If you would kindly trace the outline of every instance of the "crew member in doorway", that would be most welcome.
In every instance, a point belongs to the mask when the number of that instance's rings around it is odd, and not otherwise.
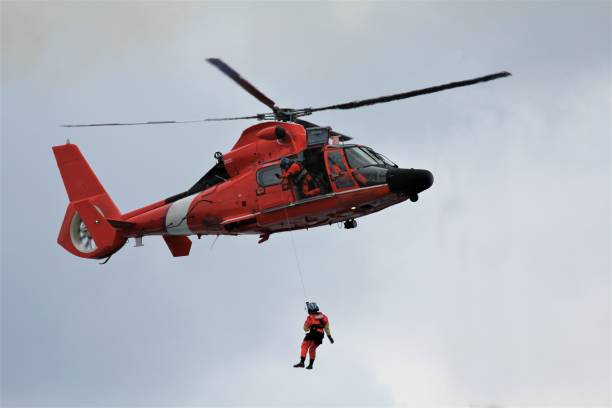
[[[312,369],[316,355],[316,349],[322,343],[325,333],[332,344],[334,343],[331,333],[329,324],[329,320],[327,316],[319,311],[319,308],[315,302],[306,302],[308,314],[308,316],[304,324],[304,331],[307,333],[301,345],[300,362],[294,365],[293,367],[305,367],[305,363],[306,355],[309,354],[310,360],[307,369]]]
[[[317,182],[312,176],[304,167],[302,164],[286,157],[283,157],[280,162],[280,166],[282,170],[282,176],[283,180],[287,180],[292,179],[293,185],[297,187],[299,193],[302,197],[300,198],[311,197],[320,194],[321,190]]]

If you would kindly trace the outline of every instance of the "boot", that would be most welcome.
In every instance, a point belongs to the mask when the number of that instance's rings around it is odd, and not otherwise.
[[[305,357],[301,357],[300,360],[300,362],[292,366],[296,368],[298,368],[302,367],[301,368],[305,367],[304,363],[305,361]]]
[[[307,365],[306,369],[313,369],[314,359],[311,359],[309,362],[308,367]]]

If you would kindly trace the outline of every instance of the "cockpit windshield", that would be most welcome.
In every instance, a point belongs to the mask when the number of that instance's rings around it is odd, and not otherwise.
[[[364,146],[353,146],[345,148],[345,151],[348,162],[351,168],[355,169],[370,166],[397,167],[397,165],[381,153],[378,153],[371,148]]]
[[[364,167],[368,166],[379,165],[383,164],[382,160],[378,158],[369,152],[365,149],[360,147],[354,146],[345,149],[346,156],[350,167],[355,169]]]
[[[367,151],[384,163],[384,165],[394,167],[398,167],[394,162],[389,159],[384,155],[380,153],[376,152],[372,149],[368,147],[366,147]]]
[[[344,149],[346,158],[351,169],[350,173],[361,187],[372,186],[386,183],[386,175],[388,171],[388,165],[372,150],[364,146],[351,146]]]

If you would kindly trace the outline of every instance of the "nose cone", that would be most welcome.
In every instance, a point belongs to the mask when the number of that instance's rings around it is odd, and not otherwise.
[[[387,176],[387,183],[391,191],[400,194],[411,195],[415,195],[431,187],[434,179],[433,175],[430,171],[421,169],[389,169]]]

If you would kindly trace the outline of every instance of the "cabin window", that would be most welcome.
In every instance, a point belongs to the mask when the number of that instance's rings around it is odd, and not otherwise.
[[[269,166],[261,169],[257,171],[257,175],[256,175],[259,186],[263,187],[267,187],[273,185],[279,184],[281,181],[280,177],[281,175],[281,170],[279,165],[272,165],[274,166]]]

